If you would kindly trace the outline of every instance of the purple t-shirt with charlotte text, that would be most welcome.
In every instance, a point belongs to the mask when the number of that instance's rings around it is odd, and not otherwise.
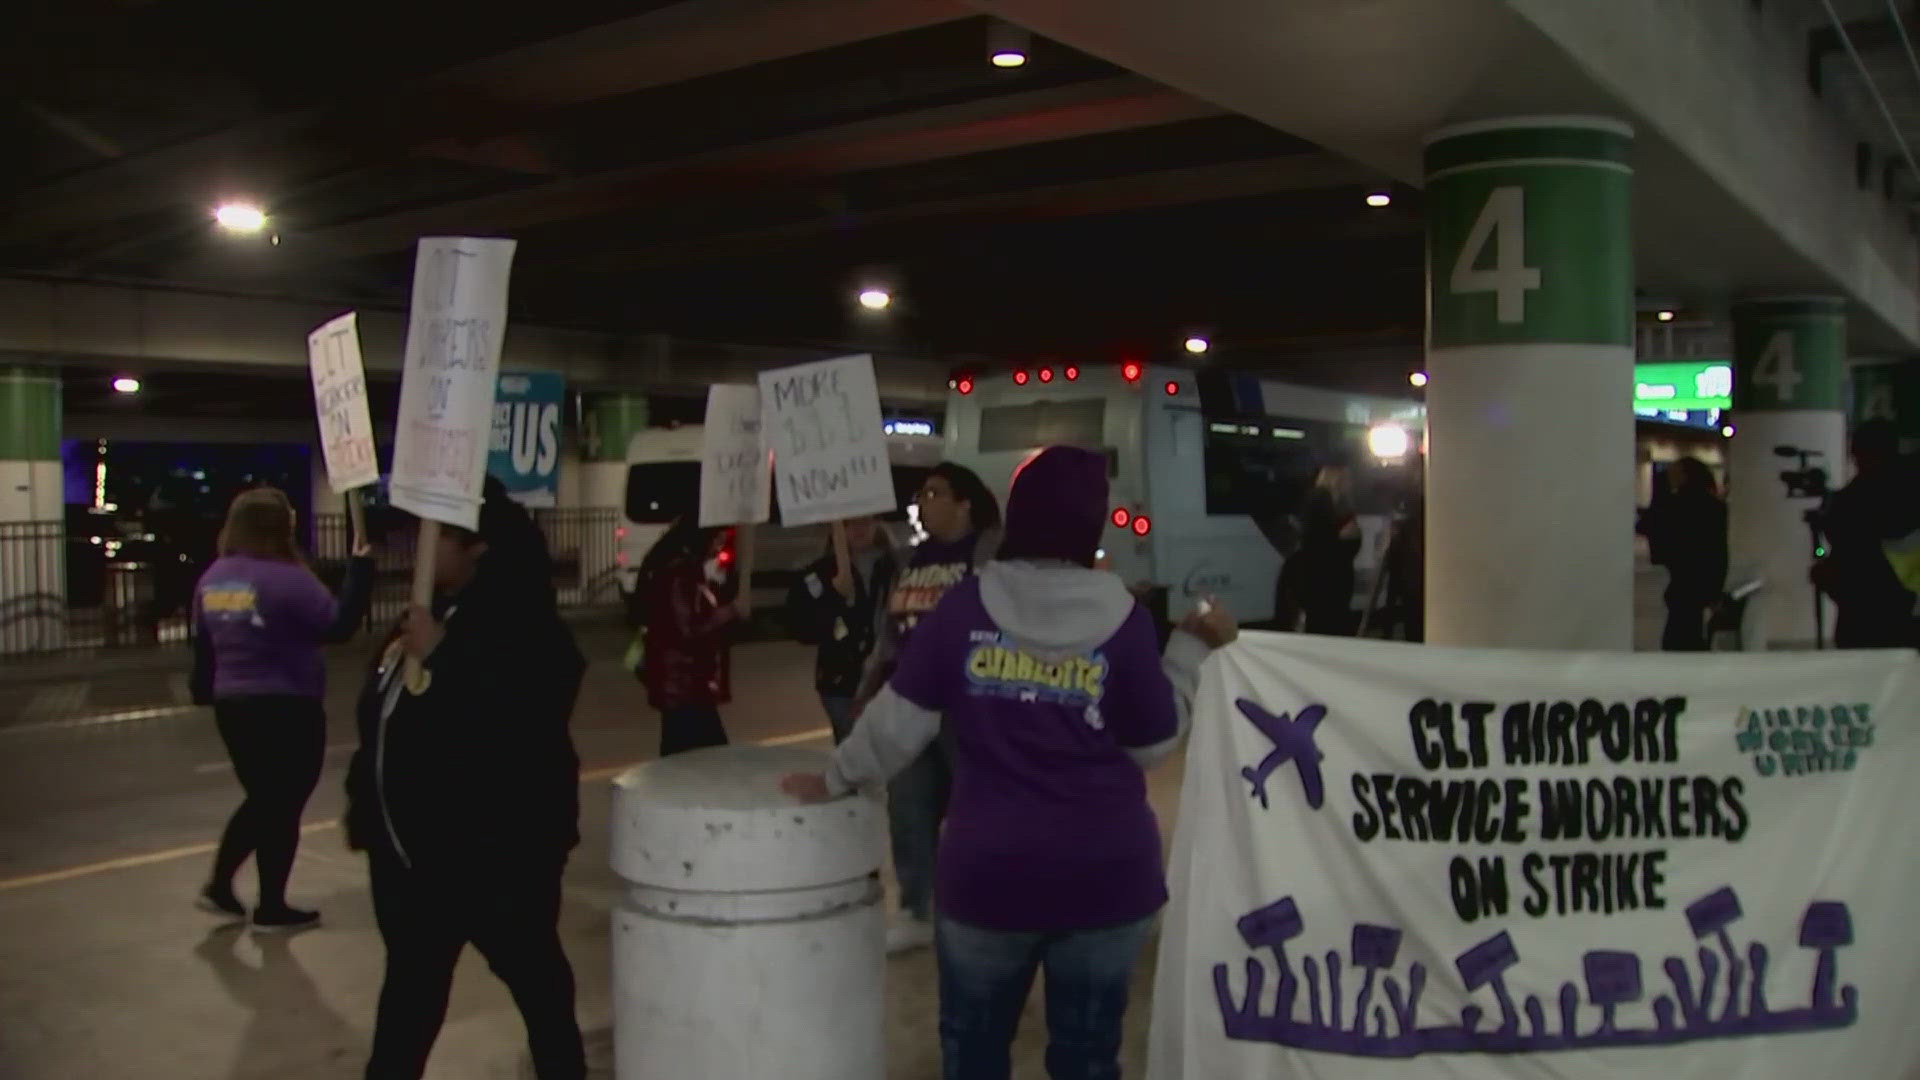
[[[194,601],[196,618],[214,656],[214,698],[264,695],[287,695],[320,698],[325,692],[325,671],[319,640],[338,614],[336,599],[305,566],[287,561],[236,555],[219,558],[200,579]]]
[[[954,785],[939,854],[935,900],[943,916],[988,930],[1063,932],[1121,925],[1153,915],[1167,900],[1157,823],[1148,802],[1143,771],[1124,751],[1165,741],[1178,733],[1173,691],[1162,668],[1151,617],[1138,604],[1108,641],[1078,656],[1036,655],[999,631],[982,601],[978,577],[956,585],[914,632],[890,686],[920,708],[943,713],[952,738]]]

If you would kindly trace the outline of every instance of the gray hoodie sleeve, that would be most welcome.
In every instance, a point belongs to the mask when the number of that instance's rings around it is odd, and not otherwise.
[[[829,790],[836,797],[856,787],[889,779],[907,767],[940,734],[941,714],[915,705],[890,687],[882,688],[864,710],[847,739],[837,749],[825,775]]]
[[[1172,687],[1178,724],[1176,734],[1171,738],[1148,746],[1127,748],[1127,752],[1142,769],[1151,769],[1170,757],[1189,731],[1193,699],[1197,689],[1201,666],[1211,651],[1200,639],[1183,630],[1176,630],[1170,637],[1163,657],[1162,668]]]

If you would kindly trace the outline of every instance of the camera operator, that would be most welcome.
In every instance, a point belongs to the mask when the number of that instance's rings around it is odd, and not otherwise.
[[[1828,552],[1812,567],[1811,578],[1816,587],[1834,601],[1839,611],[1834,641],[1837,648],[1889,648],[1915,645],[1914,594],[1903,587],[1886,556],[1884,542],[1913,531],[1920,513],[1920,481],[1912,462],[1899,457],[1897,430],[1885,421],[1870,421],[1857,426],[1850,441],[1857,474],[1849,484],[1832,495],[1819,519],[1828,541]]]

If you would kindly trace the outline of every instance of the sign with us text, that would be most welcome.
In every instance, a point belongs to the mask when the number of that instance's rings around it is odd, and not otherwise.
[[[857,355],[762,372],[759,376],[762,433],[774,456],[774,483],[784,524],[794,526],[890,512],[897,508],[871,356]]]
[[[706,527],[765,522],[770,515],[768,454],[761,430],[761,396],[758,386],[715,384],[709,390],[702,434],[699,525]]]
[[[476,528],[487,467],[497,375],[506,325],[506,297],[516,241],[438,236],[418,241],[391,481],[391,504],[419,517],[471,529]]]
[[[379,474],[355,313],[349,312],[319,326],[308,335],[309,358],[323,457],[331,488],[340,494],[378,482]]]
[[[1691,1075],[1759,1080],[1824,1075],[1904,1077],[1920,1062],[1920,1028],[1909,1015],[1920,986],[1920,947],[1908,912],[1920,869],[1908,852],[1911,763],[1920,751],[1920,662],[1910,653],[1629,655],[1470,650],[1249,632],[1207,663],[1198,697],[1170,873],[1173,898],[1162,940],[1149,1053],[1151,1080],[1269,1076],[1324,1080]]]
[[[498,377],[489,442],[487,473],[501,481],[513,499],[525,506],[546,508],[556,506],[563,406],[565,402],[565,378],[558,373],[505,373]]]

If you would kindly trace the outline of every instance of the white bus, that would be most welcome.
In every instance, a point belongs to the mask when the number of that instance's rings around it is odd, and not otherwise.
[[[1216,595],[1245,623],[1271,620],[1287,519],[1301,508],[1320,465],[1338,453],[1352,464],[1364,546],[1358,558],[1356,609],[1363,610],[1385,547],[1391,516],[1424,430],[1424,410],[1418,403],[1295,386],[1250,377],[1210,375],[1206,409],[1196,374],[1190,370],[1134,363],[1044,365],[955,381],[945,420],[946,458],[974,469],[1003,500],[1015,468],[1040,446],[1064,444],[1099,450],[1108,455],[1111,509],[1104,552],[1123,579],[1167,587],[1169,616],[1178,619],[1203,595]]]
[[[632,595],[641,561],[677,518],[698,515],[702,424],[643,429],[632,436],[627,447],[624,519],[618,530],[618,575],[623,595]],[[777,503],[771,520],[756,530],[755,607],[768,611],[782,601],[791,574],[820,556],[828,543],[828,526],[785,527],[779,523]],[[886,519],[896,539],[904,542],[911,530],[907,510],[927,471],[941,460],[941,441],[931,436],[888,434],[887,441],[900,508]]]

